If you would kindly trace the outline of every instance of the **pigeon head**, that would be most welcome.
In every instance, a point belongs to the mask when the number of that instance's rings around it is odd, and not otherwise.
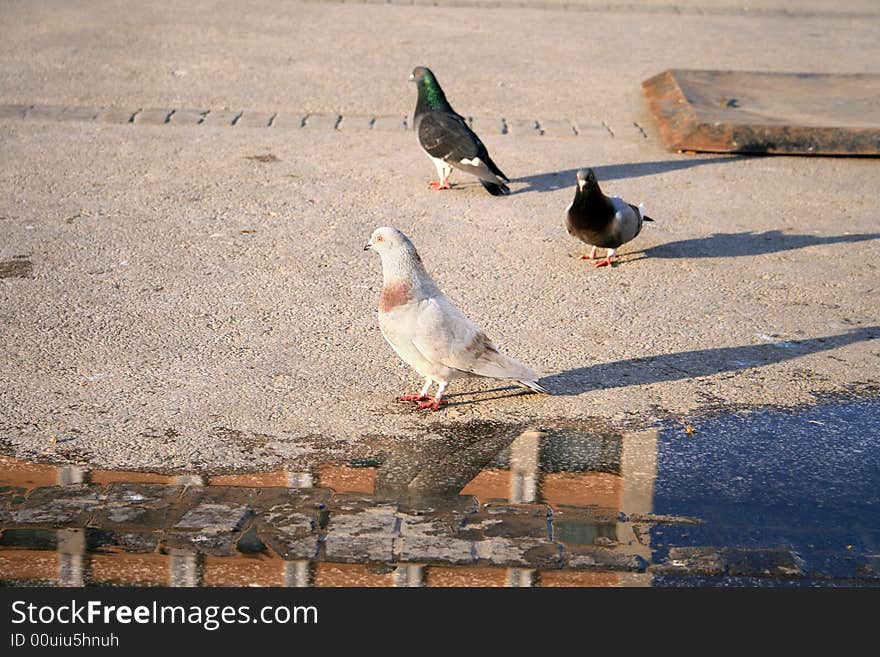
[[[432,71],[426,67],[419,66],[415,68],[410,76],[410,80],[417,84],[418,92],[417,113],[427,110],[451,110],[444,93]]]
[[[420,84],[426,81],[436,81],[431,70],[427,67],[419,66],[412,71],[409,80]]]
[[[403,253],[412,254],[416,253],[414,245],[404,233],[397,229],[392,227],[380,227],[373,231],[369,241],[364,247],[364,250],[374,250],[382,256],[398,253]]]
[[[394,227],[381,227],[374,230],[368,243],[364,246],[364,250],[372,250],[377,252],[381,258],[384,279],[386,287],[390,282],[403,280],[409,281],[410,289],[414,286],[424,290],[433,284],[414,245],[404,233]]]
[[[595,173],[592,168],[583,168],[578,170],[576,174],[578,186],[578,190],[583,191],[586,187],[589,191],[598,185]]]

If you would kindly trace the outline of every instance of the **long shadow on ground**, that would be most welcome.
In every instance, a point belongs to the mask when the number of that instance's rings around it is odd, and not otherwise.
[[[659,174],[711,164],[737,162],[754,156],[734,155],[700,158],[692,158],[596,166],[593,167],[600,184],[604,181],[626,179]],[[569,187],[573,190],[575,186],[577,168],[520,177],[511,181],[518,183],[525,183],[529,186],[512,192],[516,194],[530,192],[547,192]]]
[[[785,234],[778,230],[771,230],[760,233],[749,231],[737,233],[716,233],[707,237],[688,239],[661,244],[642,250],[645,256],[653,258],[705,258],[753,256],[798,249],[819,245],[867,241],[880,238],[880,233],[822,236],[799,234]]]
[[[852,330],[843,334],[798,340],[752,345],[697,350],[637,358],[576,368],[542,378],[539,382],[555,395],[576,395],[599,389],[651,384],[717,374],[726,371],[734,371],[776,363],[880,337],[880,326],[870,326]]]

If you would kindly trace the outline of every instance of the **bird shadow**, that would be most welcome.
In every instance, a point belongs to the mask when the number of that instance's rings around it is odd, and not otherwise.
[[[448,394],[443,397],[447,400],[447,406],[460,406],[520,396],[534,393],[528,390],[518,386],[505,386],[486,390]]]
[[[689,239],[665,243],[642,250],[643,255],[653,258],[709,258],[739,256],[753,256],[779,252],[826,244],[849,243],[872,240],[880,238],[880,233],[875,233],[829,236],[822,236],[799,234],[787,234],[777,230],[770,230],[759,233],[751,231],[736,233],[716,233],[707,237]]]
[[[713,157],[680,159],[605,165],[593,167],[599,181],[616,180],[654,175],[711,164],[722,163],[728,163],[751,158],[756,156],[740,155],[726,155]],[[548,172],[514,179],[510,182],[526,183],[527,187],[515,190],[511,194],[518,194],[530,192],[548,192],[570,187],[574,188],[577,168],[552,172]]]
[[[696,350],[636,358],[576,368],[541,378],[540,383],[554,395],[571,396],[600,389],[616,388],[637,385],[646,385],[742,370],[790,360],[799,357],[869,340],[880,338],[880,326],[870,326],[852,330],[846,333],[800,340],[782,341],[753,345]]]

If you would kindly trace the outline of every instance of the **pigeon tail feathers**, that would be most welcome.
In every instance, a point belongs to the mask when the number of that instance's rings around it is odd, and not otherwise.
[[[537,393],[551,395],[549,391],[535,381],[525,380],[516,380],[519,384]]]
[[[478,334],[485,340],[486,350],[479,354],[472,366],[468,368],[471,373],[488,377],[515,381],[533,390],[547,393],[537,382],[538,376],[531,368],[515,359],[499,351],[485,337],[483,333]]]
[[[494,196],[502,196],[511,194],[508,186],[500,182],[491,182],[480,179],[480,182],[487,191]]]

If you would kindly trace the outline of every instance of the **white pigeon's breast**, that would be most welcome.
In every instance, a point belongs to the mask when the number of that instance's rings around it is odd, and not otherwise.
[[[425,311],[425,307],[429,302],[425,300],[407,302],[388,311],[378,313],[380,330],[388,343],[403,361],[409,365],[423,377],[428,377],[434,380],[447,382],[451,379],[463,375],[458,372],[439,362],[432,361],[414,344],[424,338],[424,329],[419,320],[421,314]]]
[[[387,311],[380,310],[378,314],[378,322],[381,331],[386,340],[402,360],[424,376],[428,376],[430,364],[413,344],[413,340],[417,326],[418,302],[410,302],[393,308]]]

